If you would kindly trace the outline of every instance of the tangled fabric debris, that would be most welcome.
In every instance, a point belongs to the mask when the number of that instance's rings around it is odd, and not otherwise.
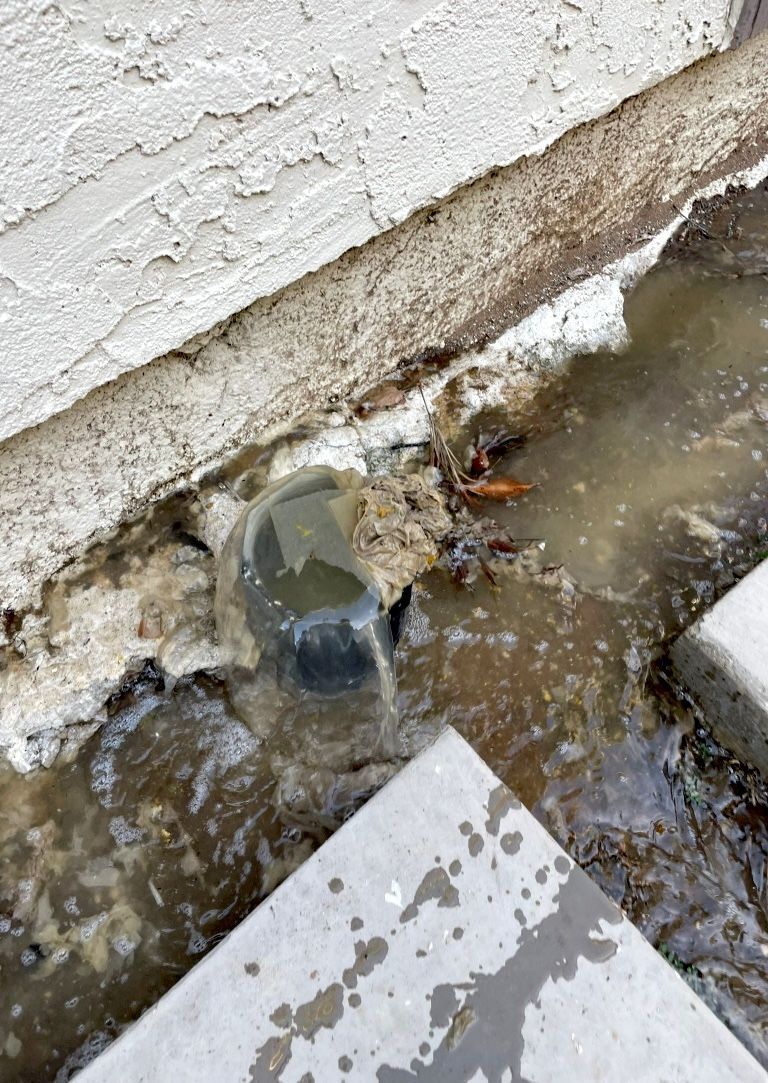
[[[451,530],[452,520],[446,509],[444,497],[422,474],[377,477],[358,491],[359,518],[353,534],[352,544],[356,555],[364,561],[381,592],[385,605],[391,607],[410,583],[437,560],[440,540]]]

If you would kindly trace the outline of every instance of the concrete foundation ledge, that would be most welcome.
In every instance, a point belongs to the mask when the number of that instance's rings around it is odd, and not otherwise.
[[[706,720],[716,737],[742,760],[755,767],[768,779],[768,561],[763,561],[677,640],[669,651],[674,671],[703,711]]]
[[[742,1083],[768,1079],[763,1070],[614,906],[567,856],[456,733],[450,729],[391,782],[224,941],[78,1077],[80,1083],[199,1083],[203,1081],[325,1083],[334,1080],[409,1081],[584,1081],[609,1080]]]

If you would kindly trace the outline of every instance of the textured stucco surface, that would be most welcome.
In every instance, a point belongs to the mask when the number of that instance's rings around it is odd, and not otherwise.
[[[0,127],[0,321],[5,379],[0,404],[0,440],[63,410],[92,389],[180,344],[230,314],[294,281],[492,168],[539,151],[574,126],[597,116],[728,42],[729,0],[627,0],[618,6],[598,0],[507,0],[485,5],[466,0],[377,0],[356,6],[334,0],[240,3],[204,0],[182,6],[167,0],[5,0],[0,21]]]
[[[710,58],[624,104],[608,116],[568,133],[542,154],[493,173],[276,294],[253,304],[198,350],[168,354],[93,391],[68,410],[0,444],[0,598],[3,606],[22,606],[32,602],[41,582],[95,537],[247,441],[263,439],[307,410],[365,387],[394,369],[401,360],[448,350],[497,335],[548,294],[595,270],[676,215],[668,199],[683,200],[709,178],[763,155],[768,125],[768,39],[765,35],[737,50]]]

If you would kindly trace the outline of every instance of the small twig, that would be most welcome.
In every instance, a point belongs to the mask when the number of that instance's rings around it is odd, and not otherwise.
[[[436,423],[427,403],[423,388],[419,385],[419,390],[428,419],[430,428],[430,456],[431,464],[439,469],[450,483],[459,490],[463,490],[465,486],[472,483],[472,479],[464,472],[458,459],[450,448]]]
[[[698,231],[705,239],[715,241],[721,248],[726,253],[739,264],[744,265],[737,253],[727,246],[721,238],[714,236],[702,225],[694,221],[681,210],[674,202],[670,201],[672,207],[686,222],[692,228]]]
[[[712,239],[708,230],[702,225],[694,221],[681,210],[674,202],[670,201],[671,205],[678,215],[683,218],[690,227],[696,230],[707,239]]]

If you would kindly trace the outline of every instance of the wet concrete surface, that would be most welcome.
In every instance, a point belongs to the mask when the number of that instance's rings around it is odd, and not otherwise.
[[[253,1083],[349,1080],[384,1083],[573,1079],[576,1083],[624,1077],[652,1083],[665,1079],[703,1083],[762,1083],[768,1076],[582,871],[577,868],[454,731],[448,730],[375,798],[178,986],[83,1073],[83,1083],[165,1083],[170,1071],[178,1083],[249,1080]],[[466,858],[467,823],[482,845]],[[505,836],[519,840],[512,854],[502,846]],[[412,836],[403,825],[418,825]]]
[[[768,778],[768,563],[764,560],[677,639],[670,651],[670,660],[675,672],[720,741],[740,759],[756,767],[764,779]]]

